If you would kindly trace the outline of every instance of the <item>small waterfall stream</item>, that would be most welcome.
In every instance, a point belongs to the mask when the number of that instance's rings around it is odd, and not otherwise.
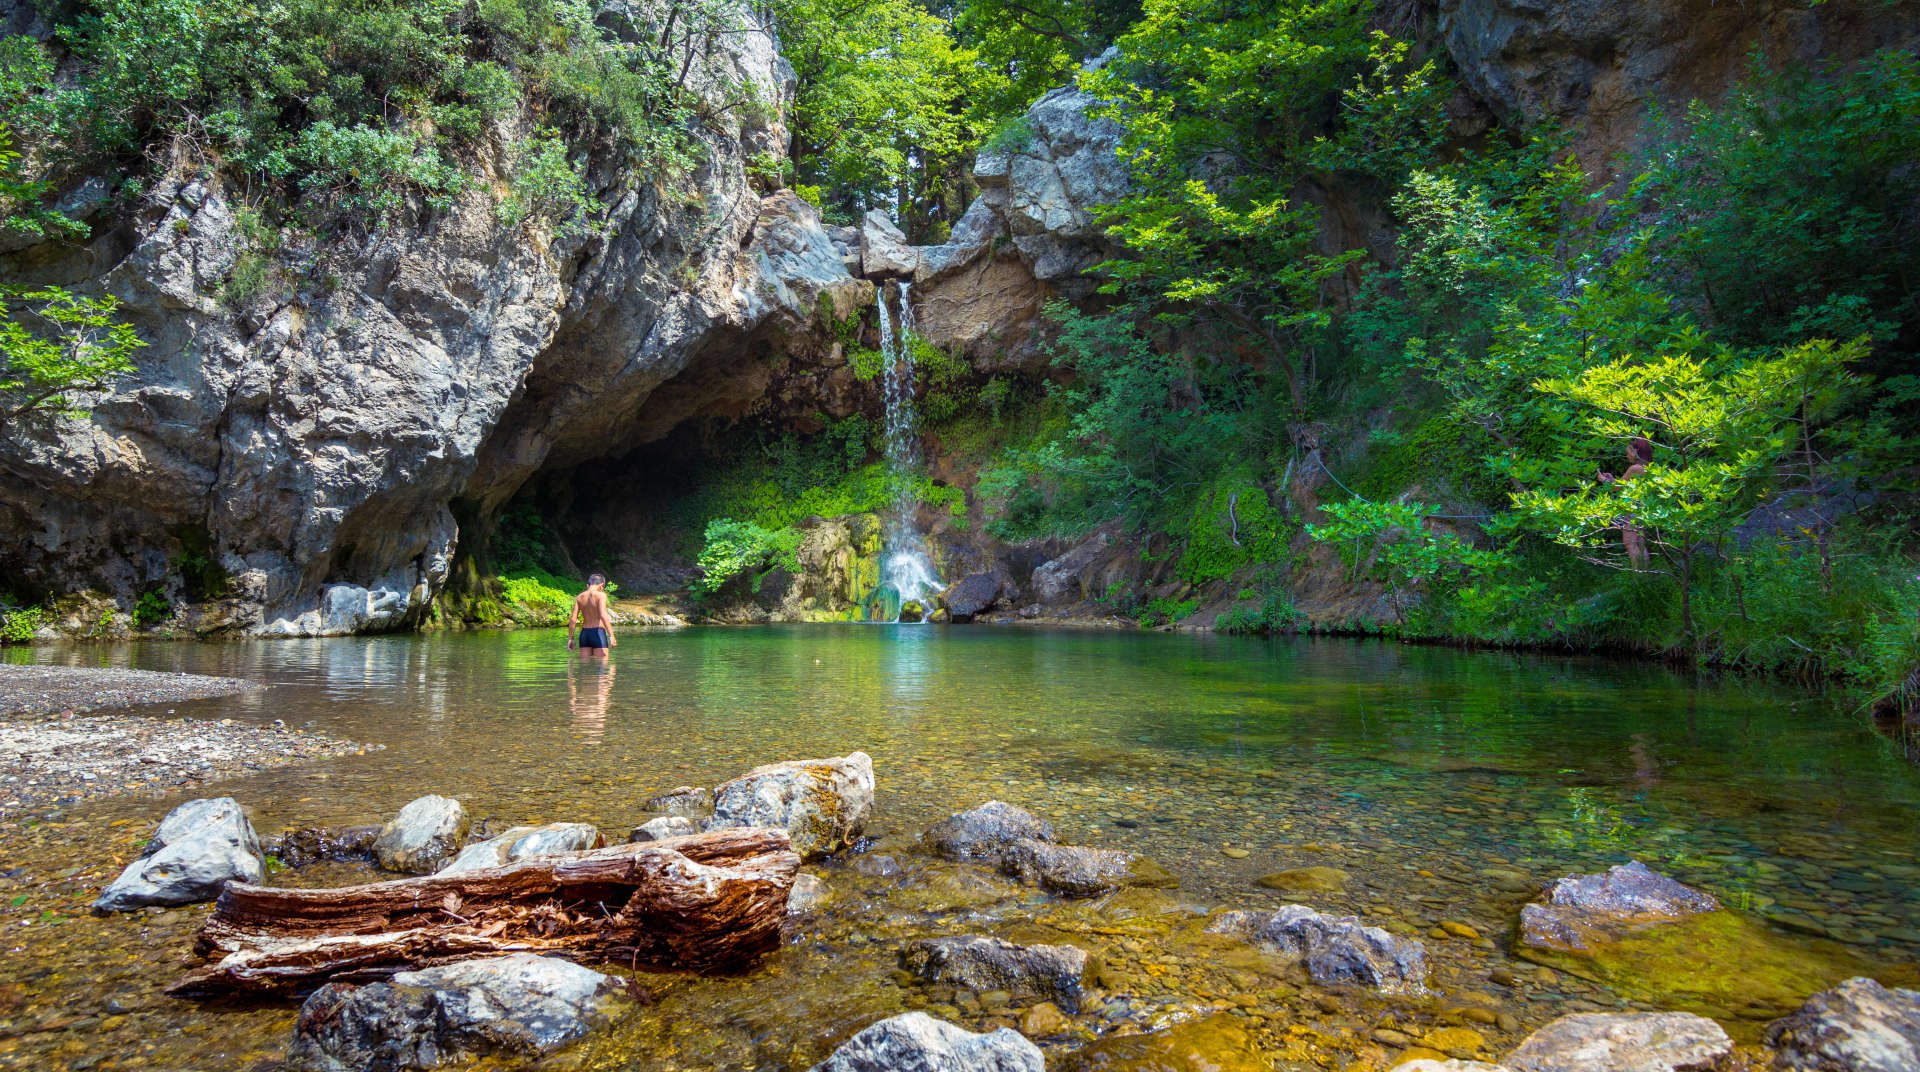
[[[875,620],[898,620],[902,604],[916,601],[924,607],[928,598],[943,587],[915,518],[917,499],[913,490],[922,466],[914,406],[915,366],[911,340],[915,329],[908,282],[899,282],[899,324],[897,332],[888,312],[885,285],[878,286],[876,299],[881,347],[884,358],[882,378],[885,403],[885,455],[892,500],[884,522],[880,587],[873,602]]]

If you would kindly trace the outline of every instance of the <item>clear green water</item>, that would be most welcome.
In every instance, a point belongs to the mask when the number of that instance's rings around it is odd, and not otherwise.
[[[1475,653],[1339,640],[1262,640],[1127,633],[820,626],[626,633],[607,669],[573,662],[558,631],[240,644],[41,649],[8,657],[228,674],[275,683],[263,693],[173,706],[179,715],[302,723],[385,750],[196,788],[175,798],[105,800],[0,833],[0,852],[19,872],[0,887],[0,1063],[89,1067],[245,1067],[281,1053],[292,1010],[204,1008],[157,996],[181,964],[200,909],[98,921],[80,912],[106,856],[128,853],[151,821],[183,797],[230,792],[248,805],[263,835],[302,824],[375,822],[425,791],[459,796],[477,819],[596,822],[615,839],[644,817],[638,803],[663,787],[715,783],[761,762],[867,750],[879,778],[872,857],[825,868],[840,907],[805,927],[757,976],[721,981],[653,979],[662,999],[572,1059],[605,1068],[783,1067],[815,1059],[863,1018],[929,1002],[982,1026],[993,1014],[892,980],[891,942],[916,934],[1030,925],[1115,942],[1116,993],[1201,1004],[1255,994],[1238,1012],[1276,1055],[1301,1046],[1362,1065],[1391,1055],[1367,1033],[1385,1021],[1441,1024],[1476,1002],[1530,1027],[1570,1008],[1640,1002],[1647,995],[1547,974],[1511,957],[1509,932],[1524,884],[1637,858],[1718,894],[1784,941],[1818,931],[1874,966],[1910,962],[1920,948],[1920,775],[1861,719],[1818,696],[1746,681],[1700,681],[1663,670],[1582,659]],[[1310,902],[1426,930],[1441,920],[1469,923],[1486,941],[1429,940],[1440,999],[1414,1009],[1267,991],[1184,946],[1174,907],[1277,906],[1282,896],[1253,884],[1261,874],[1309,864],[1342,867],[1353,883]],[[996,796],[1053,818],[1066,840],[1147,852],[1182,876],[1177,897],[1147,912],[1139,904],[1060,907],[1014,891],[954,893],[975,880],[930,868],[905,846],[931,820]],[[1496,1052],[1514,1030],[1475,1022]]]

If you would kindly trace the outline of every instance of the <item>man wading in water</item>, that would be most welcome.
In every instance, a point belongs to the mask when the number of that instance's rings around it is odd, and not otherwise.
[[[595,572],[588,579],[588,588],[576,598],[569,622],[568,650],[574,650],[576,643],[575,630],[578,626],[578,649],[583,657],[606,658],[609,648],[618,643],[612,631],[603,575]]]

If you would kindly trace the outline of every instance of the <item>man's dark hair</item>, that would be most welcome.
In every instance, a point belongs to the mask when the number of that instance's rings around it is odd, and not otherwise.
[[[603,574],[597,572],[592,574],[588,578],[588,582],[589,586],[605,585],[606,579]]]

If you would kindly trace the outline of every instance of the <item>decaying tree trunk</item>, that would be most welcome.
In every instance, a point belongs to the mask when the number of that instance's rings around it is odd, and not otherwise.
[[[492,869],[331,889],[284,889],[229,883],[196,940],[196,951],[213,961],[168,988],[176,996],[298,992],[335,980],[366,979],[439,963],[514,952],[549,953],[585,962],[698,971],[724,970],[745,965],[777,945],[790,889],[800,862],[783,830],[743,828],[536,858]]]

